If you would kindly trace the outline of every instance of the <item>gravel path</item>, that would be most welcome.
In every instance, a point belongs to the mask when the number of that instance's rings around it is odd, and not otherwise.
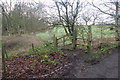
[[[100,63],[93,65],[87,65],[89,64],[85,65],[87,64],[81,61],[83,60],[79,59],[79,56],[76,56],[76,57],[78,60],[73,63],[73,66],[71,70],[63,76],[61,77],[68,78],[118,78],[118,53],[120,53],[120,48],[118,49],[116,49],[112,51],[110,55],[106,56],[103,60],[100,61]]]

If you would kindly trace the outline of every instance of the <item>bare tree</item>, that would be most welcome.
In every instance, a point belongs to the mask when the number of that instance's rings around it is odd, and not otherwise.
[[[101,12],[110,16],[114,18],[115,24],[115,30],[116,38],[115,36],[116,40],[116,41],[120,41],[120,31],[119,33],[120,25],[117,23],[119,23],[118,20],[119,20],[118,9],[120,8],[120,4],[118,0],[109,0],[108,2],[104,2],[103,1],[102,6],[104,6],[106,10],[102,10],[104,9],[99,7],[100,6],[95,5],[93,1],[92,0],[92,5]]]
[[[43,26],[45,30],[45,26],[48,26],[44,24],[44,18],[45,14],[43,13],[44,11],[43,12],[44,8],[44,6],[41,2],[35,3],[33,2],[29,3],[31,2],[26,2],[19,0],[21,1],[15,1],[13,4],[12,0],[9,1],[11,2],[7,1],[0,0],[1,2],[2,12],[3,10],[2,14],[3,12],[3,19],[2,17],[3,21],[2,20],[3,24],[3,29],[2,27],[4,34],[8,35],[9,34],[15,34],[29,32],[37,31],[43,29]]]
[[[11,29],[11,18],[9,12],[11,11],[12,5],[11,1],[10,0],[10,5],[7,1],[3,2],[2,0],[0,0],[1,3],[0,6],[2,9],[2,13],[3,17],[2,15],[3,18],[1,18],[7,22],[7,25],[6,23],[2,21],[2,23],[4,27],[2,28],[4,32],[5,30],[9,35],[10,33],[8,29]],[[2,32],[2,34],[3,34],[3,33]]]
[[[92,17],[92,14],[91,16],[90,11],[86,11],[86,12],[81,15],[83,16],[81,16],[84,21],[85,21],[85,25],[88,25],[88,22],[90,22]]]
[[[70,1],[65,0],[63,1],[64,0],[56,1],[58,0],[54,1],[57,8],[59,19],[61,25],[63,25],[66,32],[67,33],[71,33],[71,36],[74,30],[75,24],[76,24],[79,12],[81,12],[81,11],[84,5],[85,7],[85,4],[84,3],[79,1],[80,0],[73,0],[72,2]],[[68,32],[67,30],[68,28]]]

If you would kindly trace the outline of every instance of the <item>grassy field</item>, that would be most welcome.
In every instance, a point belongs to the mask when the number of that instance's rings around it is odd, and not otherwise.
[[[58,37],[60,37],[66,34],[65,33],[65,32],[63,28],[61,27],[55,27],[54,29],[44,32],[36,34],[36,36],[44,40],[52,40],[54,34]]]
[[[110,30],[110,27],[112,26],[103,25],[105,26],[96,26],[92,26],[92,37],[95,38],[100,38],[101,36],[101,27],[102,27],[102,37],[104,38],[108,38],[115,37],[114,30]],[[52,40],[52,38],[54,34],[58,37],[60,37],[64,35],[65,35],[65,31],[64,31],[63,27],[59,27],[57,28],[55,27],[54,29],[41,33],[36,34],[36,36],[44,40]],[[81,34],[78,34],[78,37],[81,38]],[[84,32],[85,36],[86,38],[87,36],[86,32],[85,34]],[[78,33],[80,33],[80,29],[79,28]],[[84,28],[87,30],[87,27]],[[78,27],[81,28],[81,26]],[[83,27],[83,26],[82,25],[82,27]]]
[[[103,38],[106,38],[115,37],[114,30],[110,30],[110,26],[100,26],[102,27],[102,31],[103,35],[102,34]],[[93,38],[96,37],[100,38],[101,36],[101,28],[96,26],[93,26],[92,28],[92,32],[93,36],[92,34]]]
[[[3,37],[3,41],[4,39],[7,45],[7,52],[10,53],[18,53],[18,52],[20,53],[25,51],[30,48],[31,48],[31,46],[32,42],[35,46],[39,46],[43,44],[45,40],[46,41],[52,41],[53,39],[53,37],[54,33],[56,37],[57,35],[57,38],[61,37],[66,34],[63,28],[64,27],[56,27],[50,30],[44,31],[46,32],[41,32],[36,34],[30,35],[32,34],[25,34],[21,36],[14,36],[10,37],[12,36]],[[114,30],[110,30],[110,28],[109,28],[110,26],[103,26],[103,36],[102,36],[103,38],[107,38],[107,40],[105,39],[101,40],[105,42],[109,41],[113,42],[113,37],[115,36],[114,34]],[[97,44],[101,41],[100,37],[101,37],[101,30],[100,26],[92,26],[92,36],[94,39],[93,38],[94,42],[93,43]],[[80,31],[82,30],[78,29],[78,37],[81,38],[81,33]],[[71,42],[71,40],[67,41],[66,40],[66,44],[70,44]],[[82,38],[78,43],[82,44],[83,43],[84,45],[84,43],[80,41],[82,41]],[[87,38],[87,34],[85,33],[84,33],[86,38]],[[83,27],[84,26],[79,26],[79,28]],[[87,27],[84,28],[87,30]],[[63,43],[59,44],[59,45],[63,45],[61,44]],[[63,40],[59,41],[60,42]],[[0,56],[1,58],[1,54]],[[110,38],[112,39],[109,39]]]

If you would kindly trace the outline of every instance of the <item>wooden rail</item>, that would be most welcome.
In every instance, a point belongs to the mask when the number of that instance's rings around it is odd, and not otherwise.
[[[72,36],[70,35],[72,34],[67,34],[59,38],[57,38],[54,34],[54,40],[53,38],[54,42],[53,40],[55,50],[57,47],[58,49],[58,44],[61,44],[57,41],[62,40],[63,46],[66,46],[68,44],[65,44],[66,41],[71,40],[73,47],[73,49],[76,49],[77,45],[77,29],[75,29]],[[65,39],[67,37],[70,39]]]

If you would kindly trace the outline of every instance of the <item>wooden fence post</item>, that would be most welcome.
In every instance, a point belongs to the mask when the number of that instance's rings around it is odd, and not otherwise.
[[[58,45],[57,38],[54,34],[54,48],[57,49]]]
[[[63,37],[63,45],[65,48],[65,37]]]
[[[92,40],[92,37],[91,26],[88,26],[88,42],[87,49],[88,53],[91,53],[91,49],[92,45],[91,47]]]
[[[33,52],[35,52],[34,45],[32,42],[32,48]]]
[[[2,42],[2,51],[4,52],[5,58],[9,58],[8,57],[6,49],[6,46],[3,40]]]
[[[2,40],[2,62],[3,72],[4,72],[8,71],[6,70],[5,57],[5,53],[4,46],[4,42]]]
[[[75,30],[73,32],[73,49],[76,49],[77,45],[77,29],[75,27]]]

